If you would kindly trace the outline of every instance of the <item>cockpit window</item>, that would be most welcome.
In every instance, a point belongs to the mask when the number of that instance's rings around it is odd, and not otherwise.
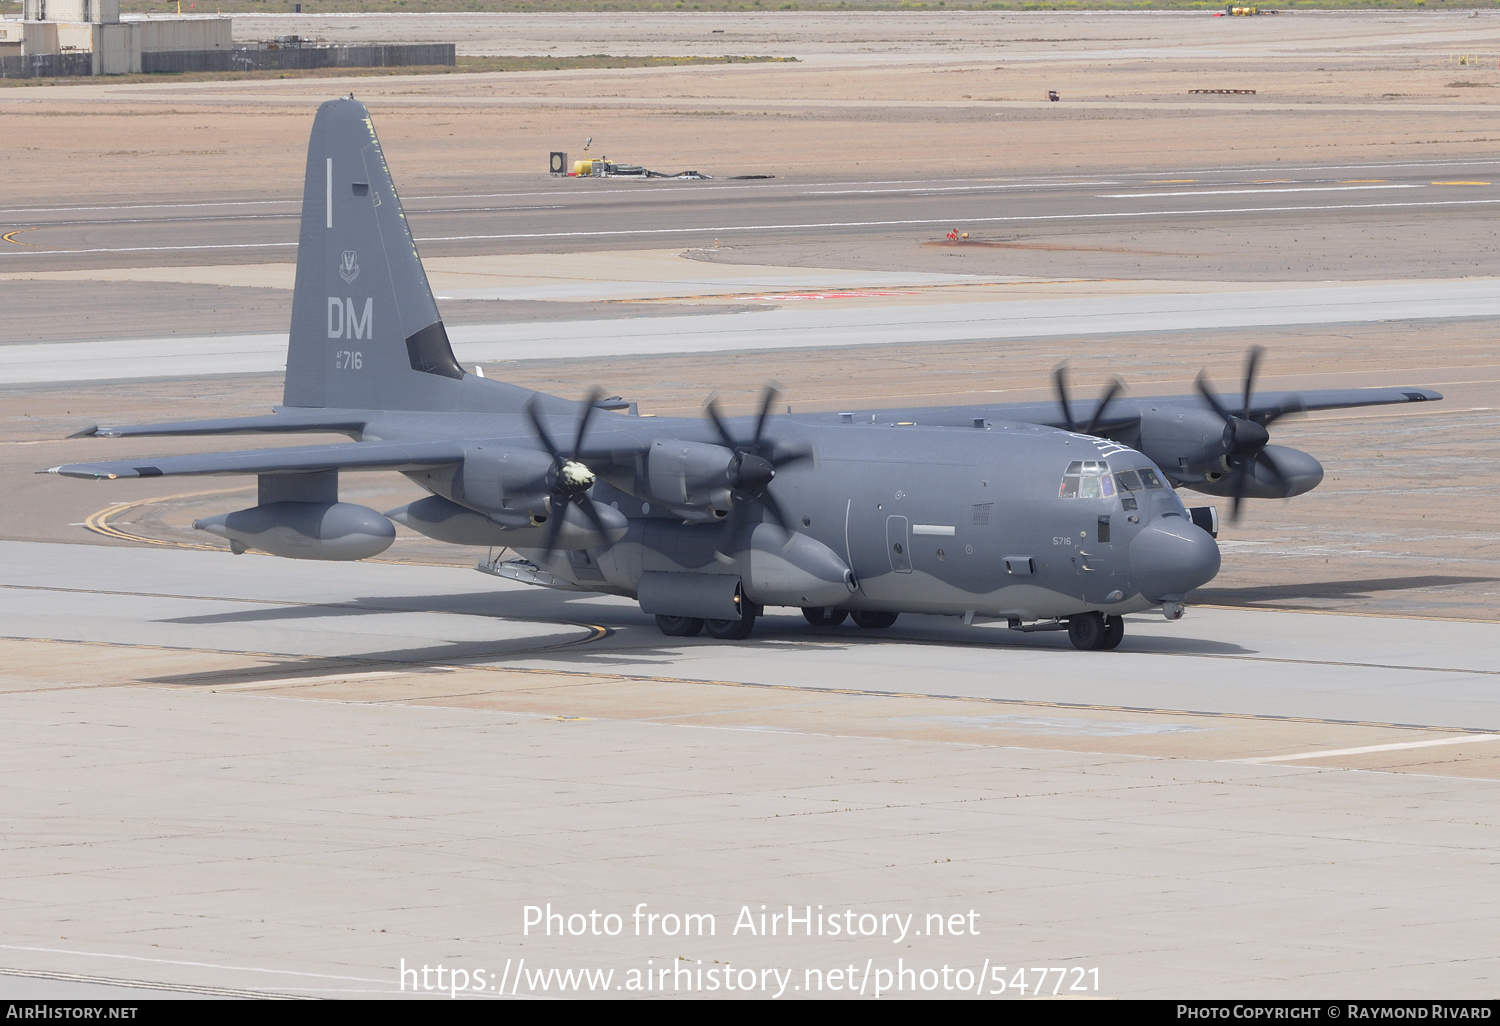
[[[1116,473],[1115,478],[1121,490],[1133,492],[1148,489],[1158,489],[1164,487],[1159,476],[1154,470],[1147,468],[1143,468],[1136,470],[1127,470]]]
[[[1062,480],[1059,493],[1060,498],[1110,498],[1116,494],[1115,480],[1109,471],[1107,464],[1102,461],[1074,461],[1068,465]]]

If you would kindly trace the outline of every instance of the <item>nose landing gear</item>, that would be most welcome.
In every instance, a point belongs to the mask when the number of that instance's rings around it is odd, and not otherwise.
[[[1118,647],[1124,636],[1123,617],[1116,615],[1106,616],[1096,611],[1071,616],[1068,622],[1068,637],[1074,647],[1080,650],[1112,650]]]

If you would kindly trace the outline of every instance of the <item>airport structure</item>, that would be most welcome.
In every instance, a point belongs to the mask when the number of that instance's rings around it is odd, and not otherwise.
[[[298,37],[285,37],[269,43],[233,43],[231,18],[214,16],[169,17],[121,21],[118,0],[24,0],[22,21],[0,20],[0,78],[109,75],[139,73],[311,69],[329,67],[371,67],[421,65],[455,65],[455,44],[395,44],[352,46],[305,45]]]
[[[24,0],[22,21],[0,22],[0,76],[13,78],[65,75],[97,75],[139,73],[155,54],[191,51],[220,51],[227,58],[232,47],[232,18],[202,17],[122,22],[119,13],[119,0]]]

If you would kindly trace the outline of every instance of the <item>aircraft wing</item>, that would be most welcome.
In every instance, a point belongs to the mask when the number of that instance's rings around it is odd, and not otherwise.
[[[1443,400],[1443,395],[1435,390],[1416,388],[1352,388],[1338,389],[1256,393],[1251,405],[1252,418],[1278,411],[1317,411]],[[945,419],[965,424],[971,416],[980,413],[997,414],[1019,422],[1061,427],[1065,422],[1059,402],[1054,400],[939,410],[879,411],[881,418],[906,416],[919,422],[940,423]],[[1195,410],[1208,410],[1207,405],[1199,394],[1172,396],[1120,397],[1111,401],[1098,429],[1103,433],[1132,428],[1153,411],[1185,407]],[[1089,398],[1073,401],[1073,417],[1078,424],[1091,422],[1098,407],[1098,400]],[[1234,413],[1239,413],[1240,396],[1219,392],[1220,402]]]
[[[1268,393],[1257,394],[1251,408],[1252,414],[1268,412],[1290,405],[1300,404],[1302,410],[1313,411],[1443,400],[1443,394],[1429,389],[1405,388],[1354,388]],[[1233,396],[1223,395],[1220,400],[1232,409],[1234,405]],[[1191,397],[1193,401],[1201,405],[1203,401],[1197,397]]]
[[[411,470],[463,461],[463,446],[457,441],[426,441],[422,442],[360,442],[220,453],[197,454],[62,465],[38,472],[85,479],[115,479],[186,475],[239,475],[311,472],[338,470]]]
[[[71,437],[209,436],[235,434],[330,432],[357,435],[365,429],[369,418],[355,411],[318,409],[281,412],[268,416],[229,418],[122,426],[91,426],[74,433]]]

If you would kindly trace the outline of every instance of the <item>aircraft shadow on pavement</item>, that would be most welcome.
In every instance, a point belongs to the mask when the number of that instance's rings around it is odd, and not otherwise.
[[[1203,588],[1191,593],[1189,601],[1205,604],[1226,605],[1251,605],[1282,602],[1298,599],[1342,599],[1368,597],[1374,593],[1408,591],[1472,584],[1487,584],[1500,581],[1497,577],[1475,576],[1427,575],[1415,577],[1378,578],[1294,583],[1279,585],[1258,585],[1235,588]]]
[[[904,624],[886,630],[867,630],[848,624],[833,628],[808,626],[796,615],[772,614],[761,619],[752,638],[734,643],[707,638],[668,639],[658,634],[649,614],[593,594],[540,591],[533,593],[495,592],[360,597],[344,602],[310,605],[263,606],[229,612],[170,618],[160,622],[189,625],[276,623],[378,614],[423,612],[600,628],[605,633],[592,639],[511,638],[502,640],[448,641],[411,648],[389,648],[346,656],[291,656],[274,664],[210,674],[190,673],[146,678],[147,683],[212,687],[296,678],[337,678],[395,666],[416,673],[462,665],[542,658],[563,671],[617,672],[621,664],[667,668],[677,665],[684,649],[706,646],[754,651],[816,646],[827,652],[890,645],[1072,652],[1065,632],[1019,633],[996,627],[963,627],[949,617],[909,616]],[[1198,655],[1254,655],[1255,651],[1242,645],[1186,635],[1169,637],[1127,634],[1119,653]]]
[[[664,676],[675,677],[672,669],[680,666],[684,650],[705,646],[740,650],[743,658],[757,651],[799,649],[815,644],[825,651],[847,651],[883,645],[1030,650],[1060,656],[1074,653],[1063,632],[1028,634],[970,629],[962,640],[939,637],[920,630],[871,632],[854,627],[816,628],[798,624],[789,616],[763,619],[754,637],[737,643],[710,639],[666,639],[639,613],[633,620],[624,610],[609,610],[615,615],[591,619],[615,621],[600,638],[535,644],[521,637],[501,646],[491,642],[447,642],[415,648],[382,650],[348,656],[288,656],[273,663],[209,673],[195,672],[142,678],[144,683],[210,688],[294,679],[307,684],[393,669],[416,674],[447,671],[468,665],[527,664],[529,669],[612,675],[629,666],[628,676],[648,675],[658,667]],[[1189,636],[1127,637],[1117,653],[1076,653],[1089,659],[1108,659],[1137,654],[1219,656],[1254,656],[1255,650],[1236,644]],[[684,668],[678,672],[691,681],[696,671]]]
[[[406,595],[357,597],[346,601],[310,604],[265,605],[228,612],[168,618],[158,622],[194,625],[252,623],[367,615],[377,613],[432,613],[486,617],[500,619],[557,621],[575,623],[596,618],[596,612],[614,620],[627,610],[617,604],[587,611],[588,600],[602,597],[594,594],[581,595],[538,589],[536,594],[520,594],[508,592],[466,592],[447,595]]]

